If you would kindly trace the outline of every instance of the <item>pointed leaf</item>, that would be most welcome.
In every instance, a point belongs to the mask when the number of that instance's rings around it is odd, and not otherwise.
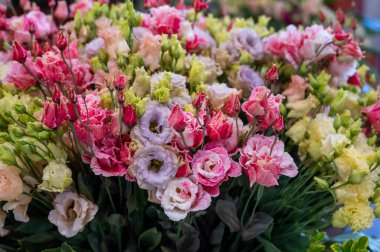
[[[237,212],[234,204],[228,201],[222,200],[218,200],[216,204],[215,211],[218,216],[222,221],[224,223],[229,227],[231,232],[236,232],[240,230],[240,224],[239,220],[237,216]]]
[[[272,222],[273,222],[273,218],[265,213],[259,212],[260,213],[256,213],[251,222],[246,225],[243,229],[241,233],[242,237],[243,240],[246,241],[250,240],[256,237],[265,232]]]

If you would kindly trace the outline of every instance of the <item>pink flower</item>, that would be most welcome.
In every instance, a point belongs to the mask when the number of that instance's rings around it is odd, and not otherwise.
[[[105,110],[100,107],[100,96],[96,93],[91,93],[86,96],[86,101],[88,113],[88,117],[84,102],[82,98],[78,98],[79,111],[80,117],[82,121],[85,125],[88,124],[91,139],[88,139],[88,133],[86,128],[78,119],[74,124],[79,140],[83,142],[89,143],[89,141],[100,141],[106,137],[110,133],[109,122],[111,117],[112,111]]]
[[[192,165],[193,174],[198,181],[211,196],[215,197],[219,195],[219,188],[220,184],[228,179],[228,177],[237,177],[241,175],[241,168],[238,163],[232,160],[228,154],[227,150],[220,144],[216,144],[211,142],[206,145],[203,150],[200,150],[196,152],[193,158]]]
[[[123,119],[125,124],[130,127],[134,126],[138,122],[137,115],[135,110],[132,106],[131,104],[127,104],[127,105],[123,107]]]
[[[62,22],[63,21],[68,18],[69,15],[68,10],[67,2],[62,0],[60,0],[59,2],[58,0],[57,6],[54,12],[54,17],[58,19],[58,20]]]
[[[345,61],[348,60],[361,60],[364,56],[363,52],[361,51],[360,47],[356,41],[352,40],[351,40],[347,42],[343,44],[343,45],[340,49],[339,53],[339,57],[340,59]]]
[[[229,101],[225,104],[224,109],[225,113],[230,116],[233,117],[235,117],[238,112],[239,112],[241,107],[239,95],[240,94],[236,93],[232,95]]]
[[[194,149],[200,146],[203,140],[203,131],[200,125],[197,120],[192,114],[188,112],[184,112],[185,116],[186,127],[184,129],[182,133],[185,140],[186,144],[189,149]],[[185,147],[183,142],[178,132],[175,132],[175,136],[172,141],[172,145],[174,145],[178,150],[179,151],[184,151]],[[201,123],[203,123],[203,118],[201,118],[204,114],[204,112],[200,110],[199,115]]]
[[[288,102],[293,102],[304,99],[305,97],[305,91],[309,86],[301,76],[297,75],[292,75],[291,77],[291,81],[287,89],[284,90],[282,94],[286,97]]]
[[[233,128],[232,129],[232,133],[230,137],[226,139],[217,141],[217,143],[221,143],[231,156],[237,153],[238,149],[239,139],[242,134],[244,125],[243,124],[242,120],[239,118],[237,120],[237,125],[235,117],[227,117],[228,121],[232,124]]]
[[[226,115],[220,111],[218,112],[213,112],[212,116],[206,125],[206,129],[208,137],[212,140],[215,141],[221,140],[229,138],[232,134],[232,127],[233,129],[232,123],[228,120],[227,119]]]
[[[203,91],[197,95],[193,101],[192,104],[195,108],[200,108],[202,105],[204,101],[206,96],[204,92]]]
[[[363,113],[366,115],[368,121],[374,128],[377,132],[378,133],[380,133],[380,101],[378,101],[378,102],[363,109],[362,112]]]
[[[61,51],[65,50],[68,44],[67,38],[66,37],[63,33],[62,31],[58,33],[58,36],[56,40],[56,44],[60,51],[61,49]]]
[[[293,177],[297,175],[298,171],[293,159],[287,152],[284,152],[284,144],[281,140],[277,140],[271,152],[274,139],[274,137],[268,137],[261,135],[256,135],[250,138],[244,145],[241,151],[241,157],[239,158],[239,162],[245,172],[248,176],[250,181],[250,187],[255,183],[268,187],[278,185],[278,179],[279,175],[284,175],[289,177]]]
[[[18,41],[14,41],[12,47],[12,59],[20,63],[24,63],[26,60],[27,56],[27,52],[24,48]]]
[[[174,128],[176,131],[181,132],[184,130],[187,125],[188,122],[186,120],[186,115],[179,105],[177,104],[176,103],[169,117],[169,122],[170,126]]]
[[[92,9],[93,5],[92,1],[90,0],[80,0],[75,2],[70,5],[70,11],[71,17],[74,17],[77,11],[80,11],[83,17],[85,13],[85,12]]]
[[[5,83],[13,83],[17,89],[26,90],[35,85],[36,81],[20,63],[13,61],[7,70],[4,77],[2,81]],[[29,67],[29,66],[34,63],[29,59],[28,58],[25,64]]]
[[[206,44],[207,44],[207,42],[204,38],[200,37],[199,37],[196,33],[192,39],[187,39],[186,42],[185,48],[188,52],[192,52],[198,49],[201,45]]]
[[[360,78],[360,75],[356,72],[354,75],[350,76],[348,80],[347,79],[348,84],[355,86],[357,86],[361,87],[362,85]]]
[[[102,141],[97,143],[94,147],[94,155],[90,161],[90,165],[93,171],[97,175],[101,175],[106,177],[115,176],[123,176],[127,174],[128,170],[126,164],[122,160],[121,156],[122,152],[118,146],[118,138],[106,138]]]
[[[164,210],[166,215],[173,221],[177,221],[181,220],[185,218],[189,212],[193,212],[207,209],[211,203],[211,198],[209,194],[203,190],[202,186],[199,185],[194,177],[192,175],[188,178],[171,179],[164,190],[159,189],[156,194],[157,199],[159,199]]]
[[[62,118],[60,112],[59,106],[55,103],[51,101],[46,101],[44,102],[43,115],[41,121],[41,122],[49,128],[52,129],[54,129],[60,126],[62,122]]]
[[[53,28],[46,15],[42,12],[38,10],[29,11],[25,18],[28,22],[34,26],[35,32],[34,34],[36,38],[40,39],[44,39],[49,36],[52,32]]]
[[[261,130],[265,130],[270,127],[270,125],[274,123],[280,116],[280,112],[279,108],[282,101],[284,97],[280,95],[274,96],[268,88],[262,86],[256,88],[252,91],[251,95],[248,100],[242,104],[242,109],[246,114],[248,119],[251,124],[255,125],[256,121],[259,125]]]
[[[180,23],[184,19],[180,11],[175,8],[166,5],[159,7],[150,9],[151,17],[145,15],[143,25],[148,28],[156,34],[177,34],[181,27]]]
[[[154,8],[164,5],[168,4],[172,1],[170,0],[144,0],[144,7],[147,9]]]
[[[70,101],[66,97],[62,96],[60,98],[60,113],[62,120],[67,120],[71,122],[73,122],[77,120],[77,115],[75,111],[75,107],[76,105]],[[76,110],[79,111],[79,109]],[[77,107],[78,109],[78,106]]]
[[[265,76],[265,80],[268,82],[274,82],[278,80],[279,79],[278,72],[278,65],[276,64],[272,64],[271,68],[266,72]]]
[[[204,10],[208,8],[209,3],[204,1],[205,0],[194,0],[193,5],[194,10],[197,12],[199,12]]]
[[[161,47],[161,37],[157,35],[153,35],[148,33],[143,38],[139,46],[138,54],[142,57],[145,66],[148,66],[151,71],[153,71],[158,68],[160,67]]]

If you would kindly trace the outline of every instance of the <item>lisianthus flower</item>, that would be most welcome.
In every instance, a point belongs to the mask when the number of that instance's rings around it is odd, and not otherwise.
[[[128,56],[128,51],[129,53],[130,49],[125,38],[124,38],[119,26],[114,25],[109,27],[105,29],[102,29],[98,31],[98,36],[102,38],[104,40],[105,50],[109,57],[113,59],[116,59],[118,55]]]
[[[175,8],[166,5],[155,8],[150,9],[151,16],[147,15],[143,16],[143,26],[150,29],[153,33],[158,34],[177,34],[181,27],[181,21],[184,19],[180,11]]]
[[[234,85],[234,87],[240,90],[242,90],[243,97],[244,97],[248,98],[253,90],[257,87],[265,85],[264,84],[264,82],[260,75],[249,67],[245,65],[240,66],[240,67],[236,77],[236,79],[230,79],[230,80]]]
[[[140,120],[140,121],[132,130],[132,137],[143,143],[145,145],[151,144],[160,145],[164,144],[169,143],[173,135],[173,131],[169,124],[170,109],[169,109],[154,101],[150,101],[146,106],[146,111]]]
[[[192,176],[187,178],[183,178],[173,179],[169,181],[165,189],[159,189],[156,194],[158,199],[159,199],[166,215],[173,221],[177,221],[181,220],[185,218],[189,212],[193,212],[207,209],[211,203],[211,198],[209,194],[203,190],[202,186],[198,184],[196,179]]]
[[[231,35],[232,43],[235,50],[243,50],[249,53],[251,56],[253,60],[259,60],[263,57],[264,53],[263,42],[253,29],[247,28],[235,28],[230,31]]]
[[[286,97],[288,102],[293,102],[304,99],[305,97],[305,91],[309,86],[309,84],[305,82],[304,78],[298,75],[292,75],[291,77],[291,81],[287,89],[284,90],[282,94],[283,95]]]
[[[215,84],[208,86],[207,87],[206,93],[210,103],[210,106],[212,110],[217,111],[221,110],[230,99],[231,98],[233,94],[239,93],[240,92],[236,89],[227,87],[227,85],[223,83],[224,84]]]
[[[74,17],[77,11],[80,11],[82,16],[84,16],[86,11],[88,11],[92,9],[93,7],[93,1],[91,0],[80,0],[75,2],[71,4],[70,5],[70,13],[71,17]]]
[[[20,170],[16,167],[0,163],[0,200],[3,201],[8,201],[16,199],[23,191],[23,183],[20,177]]]
[[[53,202],[54,209],[49,212],[48,218],[50,222],[57,226],[60,234],[64,236],[69,238],[74,236],[78,233],[82,231],[87,223],[91,221],[94,217],[98,210],[98,206],[97,206],[83,196],[72,192],[65,192],[57,195]]]
[[[256,183],[266,187],[270,187],[278,185],[278,179],[281,174],[289,177],[295,177],[298,173],[297,167],[292,157],[288,153],[284,151],[284,143],[280,140],[277,141],[272,148],[275,137],[268,137],[261,135],[255,135],[246,142],[241,150],[241,155],[239,159],[239,162],[246,174],[249,176],[250,186]]]
[[[269,89],[264,86],[255,88],[252,92],[251,95],[247,101],[242,104],[242,109],[246,114],[251,124],[255,124],[255,121],[257,121],[260,130],[266,130],[272,124],[281,116],[280,113],[279,107],[284,97],[280,95],[273,95]]]
[[[213,112],[212,116],[211,116],[206,125],[206,129],[208,137],[213,141],[224,140],[230,137],[231,137],[233,130],[233,123],[227,119],[227,116],[220,111],[218,112]]]
[[[378,133],[380,133],[380,101],[378,101],[378,102],[363,109],[362,112],[363,113],[366,115],[368,121],[373,127],[376,131]]]
[[[193,173],[195,177],[198,181],[211,196],[215,197],[219,195],[219,187],[221,183],[228,180],[228,177],[237,177],[241,175],[241,168],[238,163],[232,160],[227,151],[221,144],[211,142],[206,144],[203,149],[196,152],[193,157],[192,166]]]
[[[132,164],[129,168],[132,174],[135,178],[140,188],[151,190],[158,188],[164,188],[170,179],[174,178],[177,172],[179,163],[178,159],[175,153],[168,149],[161,146],[155,145],[149,145],[144,147],[140,147],[135,153]]]
[[[160,67],[161,47],[161,37],[157,35],[155,36],[151,34],[146,34],[142,39],[141,43],[140,43],[138,52],[137,52],[143,60],[144,61],[144,65],[148,67],[152,71]]]

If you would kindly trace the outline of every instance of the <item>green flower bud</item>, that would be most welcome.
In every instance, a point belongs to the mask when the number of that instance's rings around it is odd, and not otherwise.
[[[310,72],[307,67],[307,64],[303,62],[300,67],[299,72],[300,70],[301,75],[305,75],[309,73]]]
[[[36,132],[40,132],[44,130],[44,128],[41,122],[29,122],[27,123],[27,127],[26,131],[27,133]]]
[[[63,192],[65,188],[67,188],[72,182],[72,174],[71,170],[67,167],[65,163],[58,162],[54,161],[52,161],[44,168],[43,173],[42,179],[43,181],[38,187],[39,189],[51,192]]]
[[[124,56],[122,55],[118,55],[117,60],[117,64],[120,68],[124,68],[126,64],[126,61]]]
[[[338,130],[340,128],[341,124],[341,118],[339,114],[337,114],[335,119],[334,120],[333,127],[334,125],[335,130]]]
[[[308,76],[310,81],[311,89],[312,93],[317,97],[322,104],[323,104],[327,97],[328,89],[328,84],[331,78],[331,76],[324,71],[322,71],[318,76],[314,77],[313,75],[309,74]]]
[[[360,184],[367,175],[369,174],[369,170],[361,169],[356,169],[358,170],[353,170],[350,175],[348,179],[348,182],[351,184]]]
[[[43,131],[38,133],[38,138],[41,140],[49,140],[51,136],[50,132],[46,131]]]
[[[102,69],[102,64],[99,59],[99,57],[94,57],[90,60],[92,68],[94,72],[99,71],[97,70]]]
[[[198,85],[203,84],[204,82],[207,78],[209,74],[208,72],[205,72],[205,64],[194,57],[193,57],[190,64],[191,64],[189,74],[189,81],[190,85],[194,88]]]
[[[133,66],[135,68],[140,67],[144,65],[144,63],[141,57],[137,54],[134,54],[129,57],[129,64]]]
[[[360,118],[356,120],[350,127],[350,135],[353,137],[357,135],[361,132],[362,128],[361,130],[361,120]]]
[[[280,107],[279,107],[281,115],[284,116],[287,114],[287,110],[286,106],[282,103],[280,103]]]
[[[241,50],[241,55],[239,59],[239,62],[242,64],[250,64],[251,60],[252,62],[252,58],[251,54],[250,54],[245,50]]]
[[[125,91],[124,96],[125,105],[126,104],[130,104],[134,106],[137,102],[138,103],[141,99],[137,97],[136,96],[133,89],[131,88],[129,88],[129,89]]]
[[[316,177],[313,178],[314,180],[321,189],[325,190],[329,190],[329,186],[327,181],[323,179]]]
[[[374,213],[376,218],[380,218],[380,203],[376,205],[375,204],[375,208]]]
[[[99,51],[98,56],[101,63],[107,65],[108,60],[108,56],[102,47]]]
[[[18,126],[14,125],[10,125],[8,128],[8,130],[12,139],[16,139],[24,136],[24,133],[22,129]]]
[[[102,108],[111,109],[113,108],[113,103],[111,95],[109,92],[106,92],[101,95],[100,105]]]
[[[73,26],[74,24],[74,28],[77,34],[79,34],[79,32],[81,28],[84,24],[84,21],[82,16],[82,12],[78,11],[80,12],[76,12],[74,19]]]
[[[339,208],[334,214],[332,218],[332,225],[335,227],[339,228],[343,228],[347,226],[349,221],[349,216],[347,216],[347,214],[344,210],[343,208]]]
[[[372,197],[372,201],[375,203],[376,203],[380,204],[380,188],[376,188],[374,191],[374,193]]]
[[[43,102],[40,98],[36,97],[32,99],[34,100],[33,101],[34,105],[38,107],[38,108],[42,108],[43,106]]]
[[[345,110],[343,114],[340,115],[341,119],[341,122],[342,126],[347,128],[351,125],[352,121],[352,119],[351,112],[349,110]]]
[[[376,75],[375,74],[371,74],[370,77],[369,82],[371,85],[375,85],[376,83]]]
[[[136,113],[139,118],[141,118],[145,112],[146,102],[147,104],[147,100],[146,98],[141,100],[135,104]]]
[[[18,114],[22,114],[26,113],[26,107],[22,104],[15,104],[15,110]]]
[[[6,142],[10,142],[11,140],[11,139],[7,132],[0,132],[0,143],[2,144]]]
[[[374,146],[377,140],[377,135],[374,135],[368,139],[367,144],[371,146]]]
[[[169,89],[165,87],[160,87],[152,92],[151,98],[154,100],[156,100],[161,103],[165,104],[169,102],[170,100],[170,89]]]
[[[15,156],[11,149],[6,146],[3,144],[1,145],[0,146],[0,161],[4,163],[5,164],[10,165],[14,165],[18,164],[16,162]]]
[[[339,90],[337,95],[335,96],[330,105],[331,108],[333,113],[337,113],[342,111],[344,108],[346,98],[348,93],[347,92],[343,90]]]
[[[380,181],[379,179],[376,183],[376,187],[379,188],[380,188]]]

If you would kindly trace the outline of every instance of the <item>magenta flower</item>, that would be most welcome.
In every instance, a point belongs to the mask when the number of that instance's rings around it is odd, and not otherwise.
[[[195,177],[198,181],[211,196],[215,197],[219,195],[219,187],[221,183],[228,180],[228,177],[237,177],[241,175],[241,168],[238,163],[232,160],[227,151],[221,144],[211,142],[206,145],[203,149],[198,151],[193,157],[192,166],[193,173]]]
[[[241,156],[239,159],[239,163],[243,168],[244,172],[249,176],[250,186],[256,183],[268,187],[278,185],[278,179],[279,175],[284,175],[290,177],[295,177],[298,173],[297,167],[292,157],[288,153],[284,151],[284,144],[281,140],[277,140],[271,151],[273,143],[275,137],[268,137],[261,135],[255,135],[246,142],[241,150]]]
[[[368,121],[374,128],[379,134],[380,132],[380,101],[378,101],[378,102],[363,109],[362,112],[363,113],[366,115]]]

